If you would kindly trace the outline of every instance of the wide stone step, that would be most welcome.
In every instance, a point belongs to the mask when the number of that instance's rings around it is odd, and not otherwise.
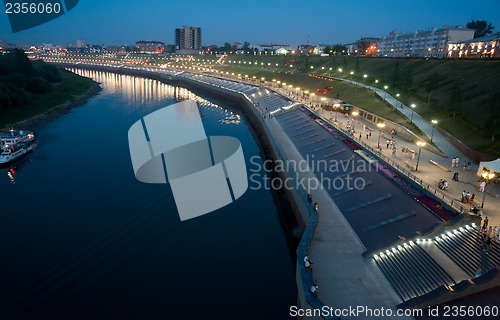
[[[433,290],[442,285],[451,285],[456,284],[449,274],[418,245],[410,241],[410,242],[387,250],[374,256],[375,261],[399,295],[405,301],[425,294]]]

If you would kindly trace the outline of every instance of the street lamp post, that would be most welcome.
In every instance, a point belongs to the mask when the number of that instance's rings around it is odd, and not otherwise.
[[[338,112],[337,108],[340,107],[340,104],[337,103],[333,105],[333,106],[335,110],[335,120],[333,121],[337,122],[338,121],[337,114],[338,116]]]
[[[384,123],[377,123],[377,125],[379,128],[378,146],[379,149],[380,147],[380,142],[382,130],[383,127],[384,129],[385,125]]]
[[[432,126],[431,141],[430,139],[431,144],[433,141],[433,137],[435,126],[438,122],[437,120],[431,120]]]
[[[354,118],[353,119],[352,131],[354,132],[355,130],[355,116],[356,118],[359,114],[359,112],[357,111],[353,111],[352,114]]]
[[[387,92],[385,91],[389,88],[388,87],[386,84],[384,87],[385,92],[384,90],[384,100],[386,100],[387,96]]]
[[[411,109],[412,107],[411,112],[412,110],[411,115],[411,120],[410,118],[412,124],[414,111],[413,109],[417,106],[415,104],[411,104]]]
[[[486,187],[490,180],[494,178],[495,176],[495,174],[491,172],[484,172],[482,175],[482,176],[486,181],[486,185],[484,189],[483,194],[481,208],[485,207],[484,206],[486,191]]]
[[[419,141],[416,143],[419,148],[418,156],[417,157],[417,161],[415,169],[415,171],[418,171],[418,167],[421,153],[422,146],[423,148],[426,144],[426,143],[422,141]]]

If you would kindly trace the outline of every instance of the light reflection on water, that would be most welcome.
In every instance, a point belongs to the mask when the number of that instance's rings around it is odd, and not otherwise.
[[[156,81],[96,71],[74,71],[102,83],[103,91],[87,103],[63,115],[34,127],[38,145],[34,152],[10,168],[0,169],[0,198],[3,204],[0,214],[0,318],[37,319],[47,318],[76,319],[206,319],[215,314],[220,319],[287,319],[289,307],[297,301],[293,267],[271,194],[265,190],[249,190],[239,199],[230,205],[205,216],[181,223],[168,185],[154,185],[139,183],[134,177],[128,149],[127,133],[130,126],[145,115],[180,100],[197,99],[207,135],[229,135],[241,140],[246,158],[260,155],[260,151],[239,111],[223,100],[201,97],[185,89],[172,87]],[[272,287],[272,295],[266,289]]]

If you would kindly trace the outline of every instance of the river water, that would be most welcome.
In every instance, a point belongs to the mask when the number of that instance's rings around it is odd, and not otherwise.
[[[103,91],[87,103],[51,120],[34,126],[38,144],[35,151],[12,167],[0,169],[0,319],[288,319],[288,308],[296,303],[296,289],[293,265],[271,192],[267,190],[248,190],[240,199],[221,209],[195,219],[180,221],[169,185],[141,183],[134,178],[128,146],[128,130],[133,123],[153,111],[187,98],[197,99],[207,135],[229,135],[241,140],[246,159],[262,156],[243,116],[240,123],[222,120],[239,114],[228,102],[211,97],[201,97],[184,89],[172,87],[153,80],[101,72],[80,70],[76,72],[102,83]]]

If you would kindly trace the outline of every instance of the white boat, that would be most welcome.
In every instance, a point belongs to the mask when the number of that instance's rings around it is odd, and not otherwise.
[[[31,131],[21,130],[17,131],[12,129],[11,128],[10,133],[0,133],[0,145],[2,149],[5,149],[5,146],[9,146],[14,145],[20,143],[31,143],[35,138],[34,133]]]
[[[0,166],[3,165],[7,165],[22,157],[26,155],[33,150],[33,148],[30,144],[26,143],[17,143],[19,144],[8,145],[4,146],[2,153],[0,153]]]
[[[23,130],[17,131],[11,129],[9,134],[0,134],[0,166],[7,165],[22,157],[26,155],[33,150],[33,146],[31,144],[35,138],[33,131],[27,131]]]

